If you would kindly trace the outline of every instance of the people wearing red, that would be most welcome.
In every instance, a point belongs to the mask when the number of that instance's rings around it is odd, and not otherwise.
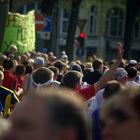
[[[92,97],[101,89],[105,86],[108,81],[112,79],[113,76],[116,71],[117,68],[121,62],[123,57],[123,49],[122,44],[118,43],[117,50],[117,57],[116,61],[106,73],[101,76],[101,78],[95,83],[83,89],[81,89],[82,81],[82,73],[78,71],[73,71],[73,70],[66,73],[63,78],[63,86],[74,90],[76,91],[76,93],[83,97],[86,101],[87,100]]]
[[[13,61],[11,59],[7,59],[3,61],[4,74],[4,78],[2,86],[3,86],[11,90],[15,90],[17,81],[16,82],[16,78],[13,74],[14,69],[15,65]]]
[[[78,94],[82,96],[85,100],[87,100],[94,96],[96,92],[95,91],[94,85],[90,85],[92,86],[89,86],[83,89],[79,90]]]
[[[18,65],[17,66],[15,71],[15,75],[17,80],[16,90],[17,92],[22,88],[22,84],[24,79],[25,72],[25,68],[24,65],[20,64]]]
[[[12,73],[8,71],[4,71],[4,75],[3,86],[9,89],[14,90],[16,86],[16,78]]]

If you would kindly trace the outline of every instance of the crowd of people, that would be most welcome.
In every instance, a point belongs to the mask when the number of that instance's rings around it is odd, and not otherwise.
[[[128,61],[123,59],[123,45],[118,42],[116,49],[116,58],[108,63],[98,58],[94,57],[91,59],[84,62],[77,60],[69,62],[68,57],[65,52],[63,52],[61,58],[57,58],[52,52],[46,54],[39,52],[28,52],[19,56],[15,45],[11,45],[8,51],[0,55],[0,117],[1,115],[0,124],[0,140],[47,140],[101,140],[99,139],[108,140],[139,140],[140,120],[140,64],[135,60],[130,60]]]

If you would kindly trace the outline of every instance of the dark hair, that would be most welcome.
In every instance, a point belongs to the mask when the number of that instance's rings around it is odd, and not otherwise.
[[[15,72],[16,75],[21,75],[25,74],[25,69],[24,65],[21,64],[17,66]]]
[[[137,69],[134,67],[130,67],[127,69],[128,77],[129,78],[135,78],[137,75]]]
[[[29,64],[25,66],[26,70],[25,69],[25,74],[31,74],[33,71],[33,66]]]
[[[38,83],[42,84],[46,83],[48,81],[52,78],[53,72],[47,68],[43,67],[42,67],[40,68],[39,68],[35,71],[32,73],[32,77],[35,83],[40,84]]]
[[[94,70],[98,70],[103,63],[102,60],[98,59],[95,59],[92,63],[93,68]]]
[[[51,66],[49,67],[48,67],[54,74],[56,77],[59,73],[59,69],[57,67]]]
[[[76,71],[70,71],[66,73],[63,78],[63,86],[71,89],[74,89],[77,83],[79,83],[82,75],[80,72]]]
[[[24,66],[29,65],[29,61],[27,60],[23,61],[22,63]]]
[[[65,65],[64,64],[61,60],[57,60],[56,62],[55,60],[54,66],[58,68],[60,72],[64,67]]]
[[[120,89],[121,91],[122,87],[120,83],[114,80],[109,82],[108,82],[105,87],[105,89],[103,95],[104,99],[107,99],[114,95],[118,93]]]
[[[87,68],[85,70],[84,68],[83,74],[85,75],[91,72],[91,70]]]
[[[5,70],[9,70],[13,68],[14,67],[14,63],[13,60],[12,60],[8,58],[4,60],[3,63],[3,67]]]

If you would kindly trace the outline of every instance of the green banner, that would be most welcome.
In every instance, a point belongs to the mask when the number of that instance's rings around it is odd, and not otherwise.
[[[26,52],[29,51],[33,51],[35,48],[35,16],[34,11],[31,11],[25,15],[23,15],[16,13],[9,13],[6,26],[4,37],[3,43],[1,48],[0,49],[1,53],[7,52],[11,44],[15,44],[17,46],[18,52],[19,53],[21,54]]]

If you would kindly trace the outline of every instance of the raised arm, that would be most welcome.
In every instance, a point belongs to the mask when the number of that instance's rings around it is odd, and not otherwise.
[[[111,67],[108,71],[109,72],[107,72],[101,77],[99,81],[94,84],[95,92],[97,92],[106,85],[107,82],[112,79],[113,76],[117,68],[121,62],[123,58],[123,53],[124,49],[123,51],[123,45],[120,43],[118,43],[117,46],[117,56],[116,61]]]

